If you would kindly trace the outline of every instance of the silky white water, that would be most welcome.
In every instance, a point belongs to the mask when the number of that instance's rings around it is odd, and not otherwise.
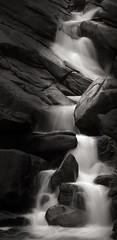
[[[107,166],[99,161],[97,155],[97,148],[96,139],[92,137],[88,137],[83,135],[77,135],[78,145],[75,149],[69,151],[68,154],[71,153],[74,155],[79,164],[79,176],[75,184],[82,187],[85,193],[85,197],[86,209],[88,216],[88,223],[85,227],[67,228],[48,226],[48,225],[45,219],[45,214],[48,208],[52,206],[57,204],[57,198],[58,192],[51,193],[51,189],[49,183],[51,177],[55,170],[42,171],[39,177],[40,189],[37,198],[36,206],[32,213],[29,217],[31,221],[31,226],[28,230],[37,238],[45,240],[70,239],[70,240],[77,239],[89,240],[93,239],[98,240],[110,240],[111,228],[110,205],[110,200],[107,198],[108,190],[106,187],[99,185],[94,184],[94,180],[97,175],[105,173],[110,173],[111,171]]]
[[[72,153],[78,162],[79,166],[79,175],[75,184],[82,187],[84,191],[86,210],[88,218],[88,222],[86,226],[82,227],[69,228],[65,228],[57,226],[49,226],[45,218],[45,214],[48,208],[58,203],[57,199],[58,195],[58,189],[53,193],[51,192],[50,179],[55,170],[42,171],[39,176],[39,194],[38,192],[36,203],[32,213],[28,215],[31,222],[31,225],[28,230],[33,235],[32,239],[49,240],[110,240],[111,230],[110,201],[107,196],[108,194],[108,189],[103,186],[94,184],[94,179],[100,174],[107,174],[111,172],[108,166],[99,161],[97,153],[97,142],[96,138],[86,136],[77,134],[78,146],[74,149],[69,151],[67,154]],[[52,47],[52,50],[62,59],[74,69],[81,72],[85,76],[93,80],[106,74],[105,70],[101,68],[97,55],[96,50],[91,40],[83,37],[78,39],[76,33],[78,23],[86,20],[91,19],[98,9],[98,7],[85,14],[74,13],[71,21],[66,22],[61,24],[61,30],[58,30],[55,43]],[[53,108],[51,115],[51,131],[62,130],[69,130],[76,133],[78,132],[74,124],[73,112],[74,112],[75,105],[71,106],[64,106]],[[72,35],[75,39],[71,39]]]
[[[82,13],[73,13],[73,19],[69,21],[61,23],[61,25],[57,33],[55,42],[52,46],[52,49],[57,56],[58,54],[58,56],[75,70],[76,70],[83,74],[84,76],[93,80],[96,80],[98,77],[107,75],[108,68],[102,69],[97,56],[96,50],[92,41],[89,39],[85,37],[78,38],[78,26],[80,22],[91,19],[96,12],[97,12],[99,8],[98,7],[94,9],[84,14]]]
[[[58,106],[54,108],[53,109],[53,110],[51,114],[51,120],[52,118],[50,125],[53,125],[50,127],[51,131],[58,131],[56,130],[63,131],[68,130],[76,133],[78,130],[76,126],[75,127],[74,119],[74,115],[73,115],[75,107],[77,106],[75,105],[66,106],[68,105],[64,106]]]

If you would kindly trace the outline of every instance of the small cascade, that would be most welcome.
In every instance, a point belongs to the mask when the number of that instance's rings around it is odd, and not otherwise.
[[[86,209],[88,217],[88,225],[83,227],[75,228],[64,228],[57,226],[58,227],[48,226],[48,225],[45,219],[45,214],[48,208],[57,204],[57,200],[58,192],[51,192],[50,184],[49,183],[51,177],[55,170],[42,171],[39,177],[40,188],[39,192],[37,196],[36,206],[33,212],[30,217],[32,227],[30,229],[33,234],[40,239],[45,240],[70,239],[103,240],[110,240],[109,236],[111,227],[110,206],[110,200],[107,198],[108,190],[106,187],[100,185],[94,184],[94,180],[98,174],[108,173],[107,174],[111,173],[111,169],[107,166],[98,160],[97,153],[97,142],[96,138],[86,136],[82,135],[77,135],[78,142],[78,146],[74,149],[69,151],[68,154],[71,153],[73,154],[78,162],[79,166],[79,175],[76,183],[75,184],[79,186],[84,190],[85,196]]]
[[[108,194],[108,189],[104,186],[95,184],[94,179],[100,174],[111,174],[111,169],[107,165],[99,161],[97,151],[97,142],[96,138],[77,134],[78,146],[74,149],[69,151],[67,155],[70,153],[74,155],[79,165],[79,175],[76,183],[70,183],[80,186],[84,191],[86,210],[88,221],[87,225],[83,227],[69,228],[65,228],[57,226],[48,226],[48,225],[45,219],[45,214],[48,209],[58,203],[58,192],[51,192],[50,179],[55,170],[42,171],[39,176],[39,192],[38,194],[35,208],[29,216],[31,222],[31,226],[29,230],[36,238],[42,240],[61,240],[65,239],[90,240],[110,240],[111,225],[110,208],[110,201],[107,196]],[[106,74],[105,70],[101,68],[97,55],[96,50],[91,40],[84,37],[79,39],[75,36],[77,24],[85,20],[91,19],[98,9],[98,7],[85,14],[81,13],[74,13],[71,21],[63,23],[60,30],[58,30],[56,38],[56,43],[52,46],[52,50],[64,61],[68,62],[72,68],[80,72],[88,78],[94,80],[101,76],[105,76]],[[59,131],[67,130],[78,133],[74,123],[74,117],[73,117],[75,105],[71,106],[61,106],[53,107],[48,123],[49,127],[52,131],[61,130]],[[74,35],[75,39],[71,38],[70,34]]]
[[[86,37],[78,38],[77,29],[78,24],[83,21],[91,19],[96,12],[97,12],[99,8],[98,7],[84,14],[82,13],[73,13],[72,16],[73,19],[69,21],[62,23],[60,28],[57,33],[55,42],[52,46],[52,49],[54,52],[56,54],[64,61],[68,63],[74,70],[81,72],[84,76],[93,80],[95,80],[99,77],[101,76],[105,76],[107,68],[103,69],[102,68],[100,64],[98,59],[96,50],[92,41]]]
[[[52,123],[51,130],[54,131],[58,131],[56,130],[63,131],[68,130],[76,133],[78,130],[75,125],[74,122],[74,110],[76,106],[77,105],[73,105],[67,106],[67,105],[65,106],[58,106],[54,108],[53,109],[53,110],[51,114],[51,119],[53,120],[50,124]]]
[[[40,189],[38,193],[36,202],[36,206],[33,212],[33,214],[29,215],[30,221],[31,219],[31,224],[33,227],[33,229],[38,228],[38,226],[43,226],[47,225],[47,223],[45,219],[45,213],[47,210],[47,209],[56,204],[57,204],[57,200],[56,193],[52,193],[51,190],[49,183],[51,177],[54,172],[54,170],[44,170],[46,171],[41,171],[41,173],[39,175],[39,181]]]
[[[110,224],[111,222],[110,212],[109,211],[110,201],[107,197],[108,189],[105,187],[100,185],[94,184],[94,180],[97,176],[97,175],[105,173],[107,174],[111,173],[111,170],[104,164],[98,160],[97,151],[97,143],[95,138],[82,135],[77,135],[78,145],[78,147],[70,152],[74,155],[79,164],[80,168],[79,176],[76,185],[81,186],[86,194],[86,200],[85,198],[88,215],[90,225],[91,224],[96,224],[106,226]]]

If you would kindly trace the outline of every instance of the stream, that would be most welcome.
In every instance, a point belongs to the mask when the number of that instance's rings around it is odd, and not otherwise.
[[[109,191],[106,187],[94,184],[94,179],[100,174],[107,174],[111,173],[111,169],[103,163],[99,161],[97,154],[97,142],[96,138],[78,134],[73,121],[73,114],[75,105],[72,106],[56,107],[52,115],[52,131],[61,130],[69,130],[77,133],[78,146],[74,149],[69,151],[68,154],[72,153],[75,157],[79,165],[79,176],[75,184],[82,187],[85,193],[86,210],[88,218],[88,223],[83,227],[65,228],[58,226],[49,226],[45,218],[45,214],[48,208],[57,204],[57,200],[58,192],[51,193],[49,182],[50,179],[55,170],[42,171],[39,176],[40,186],[34,209],[32,209],[32,213],[25,215],[30,221],[29,226],[23,228],[24,235],[19,234],[9,235],[8,239],[22,239],[29,240],[27,239],[52,240],[110,240],[112,225],[110,211],[110,201],[107,196]],[[97,55],[96,50],[91,40],[85,37],[73,39],[67,34],[72,26],[73,29],[72,34],[75,34],[75,28],[78,23],[87,19],[91,19],[96,12],[98,8],[97,8],[83,15],[81,13],[73,14],[72,20],[65,22],[61,28],[57,33],[55,44],[53,44],[52,49],[62,60],[68,62],[72,68],[81,72],[85,76],[93,80],[94,80],[101,76],[105,76],[107,74],[106,70],[101,67]],[[42,201],[46,196],[46,202]],[[2,239],[7,239],[3,237]]]
[[[79,172],[79,176],[75,184],[82,187],[85,193],[85,197],[86,209],[88,217],[88,223],[85,227],[65,228],[61,227],[49,226],[45,219],[45,214],[48,208],[52,206],[57,204],[57,198],[58,192],[51,193],[49,182],[50,178],[54,172],[54,170],[49,170],[41,172],[40,177],[39,175],[41,186],[37,198],[36,206],[32,213],[28,216],[31,222],[31,227],[30,225],[29,230],[37,239],[48,240],[69,239],[71,240],[76,239],[89,240],[87,239],[104,240],[109,240],[111,233],[111,226],[110,205],[110,201],[107,196],[108,192],[107,188],[101,185],[96,185],[93,181],[97,175],[106,173],[107,174],[111,172],[110,168],[98,160],[97,151],[96,138],[90,137],[83,135],[77,135],[78,143],[78,147],[68,152],[73,154],[78,162],[80,170]],[[46,195],[47,200],[46,203],[43,203],[43,199]]]

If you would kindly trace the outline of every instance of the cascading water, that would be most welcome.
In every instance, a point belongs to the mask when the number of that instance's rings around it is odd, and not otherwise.
[[[99,161],[97,156],[97,152],[96,139],[82,135],[77,135],[78,142],[79,144],[78,149],[72,150],[71,152],[75,157],[78,162],[80,167],[80,171],[78,180],[76,184],[82,187],[84,190],[86,194],[86,203],[89,219],[89,223],[94,224],[96,224],[106,226],[110,224],[111,220],[109,210],[110,202],[108,198],[107,197],[107,193],[108,191],[106,187],[99,185],[94,184],[93,182],[97,175],[105,173],[110,173],[111,171],[107,166]]]
[[[107,75],[106,74],[107,68],[103,69],[102,68],[99,62],[97,55],[96,50],[91,40],[85,37],[79,38],[78,38],[76,34],[77,30],[77,27],[80,22],[91,19],[96,12],[97,12],[99,8],[98,7],[84,14],[78,13],[73,14],[73,20],[62,23],[60,29],[57,33],[55,42],[52,46],[52,49],[54,52],[56,54],[63,60],[67,62],[71,67],[72,68],[82,73],[84,76],[93,80],[96,80],[98,77]]]
[[[106,187],[99,185],[94,184],[93,182],[96,176],[101,173],[101,174],[106,173],[110,173],[111,170],[104,164],[99,161],[97,155],[97,150],[96,139],[92,137],[88,137],[83,135],[77,135],[78,142],[78,146],[74,149],[69,151],[68,154],[71,153],[74,155],[79,164],[79,176],[77,181],[75,184],[82,187],[85,193],[86,210],[88,215],[88,223],[85,227],[75,228],[63,228],[58,226],[56,227],[48,226],[48,225],[45,219],[45,214],[48,208],[56,204],[57,204],[57,192],[51,193],[49,182],[50,178],[54,172],[54,170],[50,170],[41,172],[40,179],[40,184],[41,186],[37,198],[36,208],[34,209],[33,214],[30,215],[31,225],[32,226],[30,229],[33,234],[40,239],[46,240],[69,239],[71,240],[76,239],[89,240],[93,239],[98,240],[109,240],[110,231],[111,225],[110,210],[109,212],[110,201],[107,197],[108,191]]]
[[[28,230],[38,239],[43,240],[61,240],[66,239],[75,240],[110,240],[111,228],[110,205],[110,201],[107,196],[109,190],[105,187],[94,183],[94,179],[100,174],[107,174],[111,172],[110,168],[98,160],[97,151],[97,142],[96,138],[86,136],[77,134],[77,138],[78,142],[78,146],[74,149],[69,151],[67,154],[72,153],[75,157],[78,162],[79,166],[79,175],[77,180],[75,184],[81,187],[84,191],[85,195],[85,199],[86,209],[88,217],[88,223],[85,227],[68,228],[48,226],[48,225],[45,219],[45,214],[48,208],[56,204],[57,204],[57,200],[58,192],[52,193],[49,182],[54,170],[42,171],[39,177],[40,189],[37,197],[36,206],[32,214],[28,215],[31,221],[31,225]],[[68,34],[71,27],[71,33],[74,34],[76,25],[80,22],[86,20],[91,19],[94,14],[98,9],[96,8],[87,13],[83,15],[78,13],[73,13],[73,20],[62,24],[62,31],[58,31],[56,39],[56,43],[52,47],[53,51],[61,57],[65,61],[71,64],[72,68],[77,70],[87,77],[93,80],[97,78],[106,74],[104,70],[100,66],[97,56],[95,48],[93,44],[89,39],[85,38],[77,39],[72,39]],[[69,130],[78,133],[74,125],[73,114],[75,105],[72,106],[68,106],[53,108],[51,116],[51,123],[53,131],[58,130]]]

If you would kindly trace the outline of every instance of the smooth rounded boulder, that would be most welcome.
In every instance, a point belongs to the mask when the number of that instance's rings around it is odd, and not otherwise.
[[[49,225],[58,225],[64,227],[75,227],[79,226],[80,227],[85,225],[87,221],[87,217],[86,213],[82,210],[80,210],[74,207],[70,207],[62,205],[56,205],[48,209],[45,216],[47,221]]]

